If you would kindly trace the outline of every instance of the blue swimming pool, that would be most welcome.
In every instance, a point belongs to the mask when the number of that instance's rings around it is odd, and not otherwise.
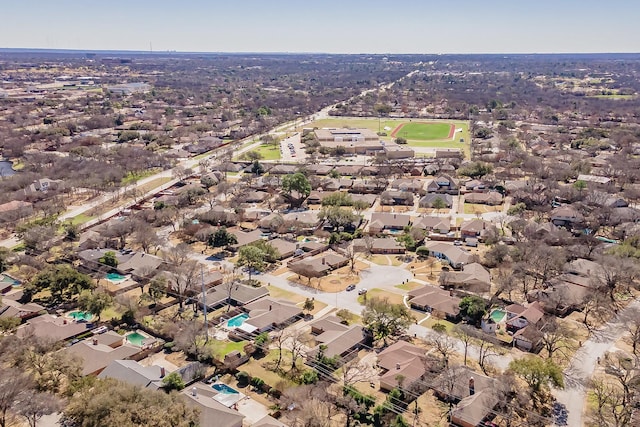
[[[244,321],[250,317],[247,313],[243,313],[236,316],[235,316],[227,321],[227,327],[233,328],[241,326],[244,322]]]
[[[116,273],[108,273],[106,276],[107,280],[111,281],[112,282],[120,282],[125,280],[127,278],[126,277],[120,274]]]
[[[239,392],[231,387],[225,384],[221,383],[217,383],[212,385],[212,388],[217,391],[224,394],[239,394]]]

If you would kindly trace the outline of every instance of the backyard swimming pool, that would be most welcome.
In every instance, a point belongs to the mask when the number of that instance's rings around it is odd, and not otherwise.
[[[242,325],[243,324],[245,320],[249,318],[249,315],[246,313],[242,313],[236,316],[235,316],[227,321],[227,327],[232,328],[238,327]]]
[[[83,311],[76,310],[68,313],[68,316],[72,318],[77,321],[89,321],[94,317],[91,313]]]
[[[490,317],[495,323],[499,323],[503,321],[506,315],[506,311],[499,309],[495,309],[491,312]]]
[[[212,388],[217,391],[224,394],[239,394],[239,392],[231,387],[223,383],[217,383],[212,385]]]
[[[130,343],[136,346],[142,347],[143,345],[144,340],[148,338],[144,335],[138,332],[133,332],[133,333],[126,335],[126,340]]]
[[[120,282],[126,280],[126,277],[120,274],[116,273],[109,273],[106,275],[106,279],[112,282]]]

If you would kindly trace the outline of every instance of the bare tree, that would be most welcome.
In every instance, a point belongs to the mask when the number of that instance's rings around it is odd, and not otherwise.
[[[134,227],[133,238],[133,242],[141,247],[145,253],[149,253],[154,248],[156,253],[158,249],[162,244],[162,239],[156,234],[156,230],[152,226],[145,222],[136,222]]]
[[[568,358],[570,354],[571,348],[568,341],[576,335],[571,329],[557,321],[555,317],[550,317],[540,329],[540,337],[543,348],[546,350],[547,356],[551,360],[557,353],[561,354],[563,357]]]
[[[595,379],[591,381],[591,389],[595,402],[595,406],[594,413],[591,418],[600,426],[605,426],[620,427],[629,426],[633,412],[633,407],[630,405],[625,405],[625,399],[623,390],[618,384],[614,384],[602,379]]]
[[[454,336],[461,341],[464,347],[464,365],[467,366],[467,358],[469,345],[472,343],[475,334],[472,327],[468,325],[456,325],[453,330]]]
[[[481,338],[480,338],[478,346],[478,362],[481,368],[486,375],[487,373],[487,369],[486,364],[489,358],[498,355],[496,351],[495,346],[491,343]]]
[[[18,404],[22,402],[27,396],[27,392],[33,388],[33,382],[22,370],[15,368],[10,368],[6,369],[0,369],[0,427],[7,427],[9,411],[16,408]]]
[[[448,368],[449,362],[449,358],[455,351],[455,342],[450,336],[445,333],[436,332],[428,338],[427,342],[442,356],[442,361],[444,366]]]
[[[35,390],[29,390],[24,395],[18,411],[19,414],[25,417],[30,427],[36,427],[37,422],[44,416],[49,415],[60,410],[62,407],[62,401],[54,395],[47,393],[36,392]]]

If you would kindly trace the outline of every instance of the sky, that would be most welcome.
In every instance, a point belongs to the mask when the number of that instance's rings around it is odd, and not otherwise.
[[[207,52],[279,52],[456,54],[461,53],[541,53],[640,52],[640,1],[634,0],[439,0],[226,0],[0,0],[0,48],[22,48]]]

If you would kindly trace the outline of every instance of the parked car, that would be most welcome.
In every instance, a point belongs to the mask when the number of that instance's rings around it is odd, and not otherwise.
[[[362,288],[358,291],[358,295],[362,295],[366,293],[367,293],[367,289],[366,288]]]
[[[353,291],[355,289],[355,285],[354,284],[350,284],[352,285],[348,285],[346,288],[346,291]]]

